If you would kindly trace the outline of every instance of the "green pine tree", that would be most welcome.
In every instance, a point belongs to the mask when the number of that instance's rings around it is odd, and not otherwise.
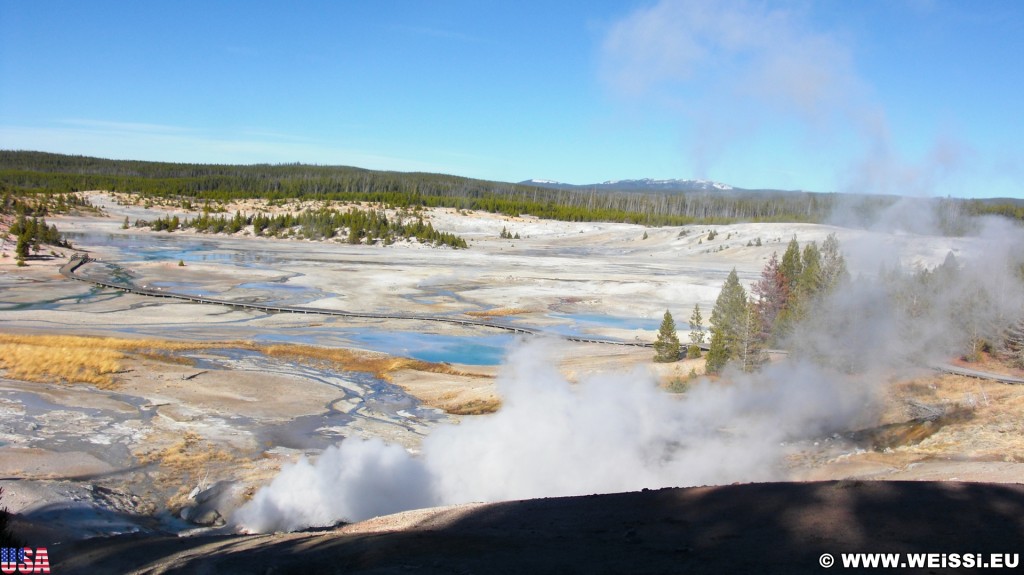
[[[741,328],[737,359],[740,363],[742,370],[749,373],[757,370],[764,361],[762,330],[761,329],[762,321],[757,307],[753,301],[748,301],[743,324]]]
[[[680,354],[680,343],[677,334],[674,320],[670,312],[666,309],[659,331],[656,341],[653,345],[655,350],[654,362],[673,362],[678,361]]]
[[[708,374],[715,374],[720,372],[725,366],[729,359],[724,337],[723,332],[712,328],[710,346],[706,358],[705,372]]]
[[[749,312],[746,291],[740,283],[735,268],[729,274],[717,299],[711,315],[711,341],[708,356],[707,373],[716,373],[730,360],[740,356]]]
[[[787,286],[790,292],[795,292],[796,288],[797,280],[802,270],[802,262],[799,244],[794,236],[788,244],[781,261],[780,271],[787,282]]]
[[[695,305],[689,321],[690,325],[690,340],[691,344],[687,351],[687,357],[692,358],[700,358],[702,354],[701,345],[705,343],[705,334],[703,322],[703,317],[698,303]]]
[[[16,254],[16,258],[23,260],[29,257],[29,249],[32,242],[27,230],[18,235],[15,252]]]

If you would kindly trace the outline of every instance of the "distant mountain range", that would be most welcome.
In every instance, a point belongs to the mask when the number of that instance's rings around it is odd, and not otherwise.
[[[657,179],[645,178],[608,181],[593,184],[575,185],[550,180],[536,179],[526,180],[518,183],[525,185],[530,185],[554,189],[589,189],[631,191],[668,191],[672,192],[707,191],[729,191],[737,189],[730,185],[708,180],[694,179]]]

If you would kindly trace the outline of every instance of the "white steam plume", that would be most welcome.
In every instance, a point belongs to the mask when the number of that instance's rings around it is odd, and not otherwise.
[[[552,355],[558,348],[549,341],[531,341],[512,351],[497,383],[506,403],[498,414],[436,428],[424,441],[421,456],[412,456],[400,448],[375,441],[347,440],[325,451],[313,464],[303,460],[282,470],[281,474],[235,514],[234,523],[253,531],[287,530],[358,520],[410,508],[477,501],[502,500],[782,478],[779,443],[794,434],[816,433],[849,426],[871,402],[872,389],[805,363],[770,367],[756,377],[737,376],[730,385],[699,382],[684,395],[674,396],[662,391],[646,371],[595,377],[573,386],[555,369]]]
[[[1024,319],[1024,285],[1020,276],[1024,260],[1022,229],[998,218],[977,221],[978,234],[968,238],[918,237],[925,246],[956,246],[958,257],[933,273],[914,277],[905,269],[902,281],[892,281],[864,272],[813,308],[785,344],[796,352],[788,360],[768,365],[758,374],[726,373],[722,382],[698,381],[685,394],[673,395],[662,391],[647,371],[599,375],[572,385],[555,367],[560,345],[547,339],[526,341],[511,352],[496,381],[505,403],[499,413],[435,428],[416,457],[384,442],[349,439],[323,453],[314,464],[304,460],[287,468],[234,515],[234,523],[253,531],[287,530],[357,520],[410,508],[478,501],[489,501],[786,478],[781,442],[874,424],[880,391],[901,368],[917,369],[963,351],[972,337],[997,343],[1007,325]],[[895,250],[890,246],[867,246],[876,257]],[[890,236],[901,241],[910,234]]]

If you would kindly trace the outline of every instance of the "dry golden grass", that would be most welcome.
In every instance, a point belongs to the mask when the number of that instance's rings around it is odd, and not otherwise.
[[[186,366],[194,366],[196,362],[192,358],[181,356],[171,354],[167,352],[141,352],[136,354],[135,355],[139,358],[163,363]]]
[[[482,399],[469,401],[464,403],[451,405],[445,408],[445,412],[455,415],[482,415],[495,413],[502,407],[502,402],[496,398]]]
[[[432,363],[414,359],[395,357],[363,351],[302,345],[273,345],[261,348],[262,352],[268,355],[300,361],[313,361],[326,363],[344,371],[357,371],[369,373],[385,381],[393,382],[392,374],[399,371],[407,370],[448,375],[490,378],[494,376],[468,373],[456,369],[446,364]],[[413,392],[426,405],[438,408],[454,415],[477,415],[495,413],[501,406],[501,401],[496,398],[475,398],[461,402],[455,397],[433,397],[429,394]]]
[[[477,317],[483,317],[487,318],[492,317],[501,317],[526,314],[531,312],[531,310],[523,308],[497,308],[488,310],[466,312],[466,315]]]
[[[173,513],[189,503],[188,494],[198,479],[208,476],[210,472],[228,465],[235,465],[238,461],[233,455],[221,449],[217,449],[195,432],[186,431],[180,440],[164,448],[135,454],[141,465],[155,464],[160,467],[160,473],[156,474],[154,482],[163,487],[170,487],[177,484],[182,486],[167,500],[167,506]]]
[[[370,373],[386,381],[391,381],[390,374],[400,370],[410,370],[453,375],[470,375],[448,365],[427,362],[415,359],[396,357],[368,352],[339,348],[329,348],[306,345],[271,345],[259,349],[268,356],[299,360],[313,360],[334,364],[343,370]]]
[[[901,446],[895,451],[933,458],[964,458],[995,461],[1024,462],[1024,418],[1019,414],[1024,413],[1024,386],[1004,384],[952,375],[930,375],[894,386],[886,418],[890,421],[905,421],[908,416],[907,399],[940,408],[948,414],[969,414],[969,417],[945,417],[941,427],[914,444]],[[996,362],[984,367],[995,372],[1013,369]]]
[[[131,358],[185,365],[192,364],[191,359],[175,355],[176,352],[226,348],[256,350],[269,356],[298,361],[325,363],[336,370],[366,372],[390,383],[393,373],[404,370],[460,376],[487,377],[493,376],[467,373],[448,365],[357,350],[286,344],[260,346],[246,341],[205,342],[78,336],[0,334],[0,366],[9,378],[40,382],[89,383],[106,390],[116,385],[115,376]],[[468,402],[457,402],[439,407],[453,414],[467,415],[495,412],[501,404],[497,399],[475,399]]]
[[[89,383],[105,389],[111,388],[115,383],[113,376],[123,368],[123,363],[130,354],[166,362],[179,363],[184,359],[171,356],[170,352],[204,349],[212,347],[242,347],[252,349],[253,345],[247,342],[216,343],[186,342],[150,339],[137,339],[59,335],[36,335],[0,334],[0,368],[6,370],[7,377],[27,381],[46,382]]]
[[[37,345],[29,343],[12,343],[2,342],[0,346],[0,367],[6,370],[7,377],[27,381],[47,382],[54,381],[91,383],[101,388],[107,388],[113,385],[113,374],[121,369],[121,361],[126,356],[115,350],[76,345]]]
[[[197,433],[187,430],[180,440],[165,448],[144,453],[138,456],[139,462],[144,465],[155,463],[179,473],[187,473],[200,471],[213,462],[229,462],[234,460],[233,456],[226,451],[214,449]]]

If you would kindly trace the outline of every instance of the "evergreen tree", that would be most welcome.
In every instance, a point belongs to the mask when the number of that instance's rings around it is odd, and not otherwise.
[[[694,358],[700,358],[702,354],[701,345],[705,343],[705,334],[703,322],[703,317],[698,303],[695,305],[689,321],[691,331],[689,337],[691,344],[687,351],[687,357]]]
[[[821,288],[827,292],[831,292],[839,285],[849,280],[849,276],[844,257],[840,250],[840,245],[835,233],[830,233],[822,245],[821,252]]]
[[[809,302],[815,298],[822,289],[823,281],[821,258],[816,242],[812,242],[804,247],[801,266],[801,272],[797,279],[797,287],[799,298],[805,302]]]
[[[787,289],[791,294],[796,292],[798,279],[802,270],[802,264],[800,248],[795,236],[794,236],[789,243],[782,259],[780,270],[787,283]]]
[[[700,304],[693,304],[693,311],[690,315],[690,346],[686,351],[686,357],[697,358],[701,356],[700,346],[705,342],[705,331],[703,331],[703,316],[700,312]]]
[[[740,363],[742,370],[746,372],[753,372],[764,362],[762,333],[761,328],[762,322],[753,301],[749,301],[747,305],[741,330],[739,334],[740,338],[737,352],[737,359]]]
[[[796,279],[796,288],[789,299],[787,307],[787,320],[791,325],[804,319],[819,295],[822,287],[821,260],[819,251],[815,242],[811,242],[804,248],[800,266],[800,273]]]
[[[760,339],[765,342],[774,342],[780,331],[779,327],[780,317],[786,309],[789,297],[788,283],[782,272],[777,253],[773,252],[771,257],[763,269],[761,277],[752,287],[751,291],[757,299],[753,304],[757,309],[759,321]]]
[[[717,299],[710,318],[712,339],[708,359],[708,373],[718,372],[729,360],[736,358],[740,355],[745,327],[749,319],[749,312],[746,292],[740,283],[735,268],[729,274]]]
[[[670,312],[666,309],[659,331],[657,338],[654,344],[655,354],[654,362],[671,362],[678,361],[680,353],[680,343],[677,334],[674,320]]]
[[[17,235],[17,241],[15,253],[16,253],[16,258],[22,260],[28,258],[31,241],[27,230]]]
[[[786,297],[784,303],[775,319],[772,331],[773,341],[778,341],[788,335],[793,325],[799,320],[801,307],[799,288],[800,277],[803,270],[803,263],[799,244],[794,236],[789,243],[782,259],[779,270],[784,281]]]
[[[1005,331],[1002,349],[1003,354],[1011,363],[1015,367],[1020,368],[1024,368],[1024,313],[1015,321],[1010,323]]]
[[[711,338],[708,352],[706,357],[705,372],[708,374],[715,374],[720,372],[725,366],[729,359],[724,337],[723,331],[711,328]]]

